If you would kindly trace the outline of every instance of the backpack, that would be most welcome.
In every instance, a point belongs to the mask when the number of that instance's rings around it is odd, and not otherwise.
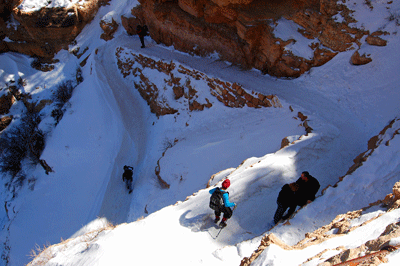
[[[127,179],[128,180],[132,180],[133,172],[133,167],[128,166],[124,166],[123,180]]]
[[[228,192],[224,192],[217,188],[213,193],[210,198],[210,200],[209,207],[214,210],[218,211],[219,210],[224,206],[223,195],[224,193],[228,193],[229,194]]]

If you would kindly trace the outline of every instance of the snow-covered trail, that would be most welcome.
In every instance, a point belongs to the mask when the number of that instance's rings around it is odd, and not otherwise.
[[[315,159],[313,165],[303,165],[299,162],[299,169],[306,168],[317,176],[323,176],[322,186],[335,183],[338,177],[345,174],[355,157],[366,149],[366,144],[370,137],[377,133],[368,131],[370,125],[366,125],[344,105],[331,99],[318,90],[317,86],[321,86],[321,84],[314,85],[312,79],[302,78],[295,80],[284,80],[264,75],[257,71],[243,71],[236,67],[230,66],[225,62],[208,58],[194,57],[173,50],[161,45],[155,45],[151,39],[146,38],[147,48],[139,50],[144,56],[156,57],[166,61],[174,60],[215,77],[242,84],[246,89],[266,94],[276,94],[279,98],[291,104],[297,110],[302,112],[309,117],[309,125],[319,134],[320,140],[312,147],[307,147],[316,151],[309,154]],[[139,45],[137,36],[120,35],[114,40],[119,46],[131,49],[137,49]],[[331,160],[320,160],[320,156],[331,158]],[[387,122],[381,120],[379,129]],[[332,126],[326,128],[327,123]],[[331,161],[327,165],[325,161]],[[325,112],[320,110],[330,110]]]
[[[100,211],[99,216],[108,218],[106,219],[115,224],[126,222],[129,213],[131,201],[131,195],[129,195],[122,180],[123,166],[129,165],[134,167],[133,186],[139,177],[145,175],[146,170],[142,168],[148,149],[147,145],[149,138],[147,131],[148,124],[147,120],[149,111],[147,107],[137,91],[126,84],[117,67],[116,63],[115,50],[116,46],[112,41],[98,49],[98,53],[94,58],[94,71],[97,77],[102,83],[101,89],[106,90],[110,90],[115,99],[108,100],[117,103],[115,112],[119,113],[121,119],[125,130],[120,137],[122,140],[117,157],[115,158],[113,170]]]
[[[295,109],[309,116],[309,123],[318,135],[311,146],[305,145],[297,151],[294,160],[297,171],[307,170],[314,174],[320,180],[321,188],[337,182],[339,176],[344,175],[355,157],[366,149],[366,144],[369,138],[376,133],[367,129],[372,126],[364,124],[349,108],[319,92],[317,88],[322,84],[313,85],[310,78],[300,78],[296,80],[283,80],[264,75],[256,71],[243,71],[222,61],[208,58],[192,57],[161,45],[155,45],[151,39],[147,37],[148,48],[140,49],[140,44],[137,36],[129,36],[122,34],[101,46],[94,58],[94,71],[99,79],[108,85],[107,89],[111,90],[117,104],[117,108],[125,129],[122,136],[122,143],[114,164],[112,175],[99,215],[115,223],[126,222],[130,211],[142,212],[145,203],[146,193],[142,191],[135,191],[133,197],[127,194],[121,179],[123,165],[127,164],[135,166],[134,183],[148,182],[148,178],[154,174],[155,158],[149,158],[152,142],[156,142],[156,137],[151,131],[149,122],[151,115],[148,107],[134,87],[126,82],[120,73],[116,65],[115,51],[116,47],[125,47],[147,56],[159,58],[166,61],[174,60],[212,76],[241,84],[247,89],[266,94],[275,94],[281,99],[291,104]],[[319,110],[330,110],[323,113]]]
[[[149,179],[154,173],[155,154],[151,152],[153,142],[158,142],[157,137],[151,132],[149,120],[151,116],[147,106],[133,86],[127,83],[120,73],[115,62],[115,48],[120,47],[125,47],[147,56],[158,58],[167,61],[174,60],[212,76],[241,84],[247,89],[266,94],[275,94],[282,100],[292,105],[296,111],[300,111],[309,116],[309,123],[315,132],[311,139],[286,150],[281,156],[289,158],[294,165],[285,165],[296,171],[308,170],[319,179],[322,189],[337,182],[339,176],[344,175],[355,157],[366,149],[366,143],[371,136],[377,134],[371,128],[377,127],[377,120],[373,119],[366,125],[349,106],[325,95],[317,89],[321,84],[311,84],[311,78],[306,77],[295,80],[282,80],[263,75],[257,71],[243,71],[235,67],[231,67],[224,62],[208,58],[192,57],[186,54],[174,51],[161,45],[150,44],[147,49],[140,49],[139,39],[135,36],[128,36],[123,34],[100,47],[94,59],[94,70],[98,78],[106,85],[102,89],[111,90],[117,104],[115,110],[120,116],[125,129],[121,137],[122,141],[118,154],[115,160],[113,170],[101,208],[100,215],[115,223],[127,222],[132,217],[138,217],[129,212],[141,212],[151,191],[134,191],[132,196],[128,195],[121,180],[122,166],[127,163],[135,166],[135,181],[142,184],[149,183]],[[263,178],[268,180],[268,185],[264,188],[250,185],[246,187],[245,191],[234,191],[232,200],[238,200],[243,207],[255,201],[260,202],[259,207],[250,218],[246,214],[245,208],[237,210],[237,215],[233,220],[238,226],[232,232],[232,236],[244,230],[251,230],[254,235],[263,233],[267,227],[267,222],[271,220],[274,212],[276,196],[282,183],[293,181],[298,177],[292,176],[290,180],[283,178],[276,170],[269,173],[264,173]],[[253,222],[251,217],[256,217],[260,220],[257,227],[252,226]],[[242,195],[253,195],[253,199],[249,203],[247,197]],[[382,126],[387,121],[379,121]],[[333,87],[338,84],[331,84],[327,87]],[[273,181],[277,176],[281,179]],[[236,172],[232,177],[239,176]],[[147,189],[152,184],[146,184]],[[271,168],[275,167],[272,161]],[[367,106],[369,101],[364,101]]]
[[[119,114],[125,129],[121,137],[122,141],[118,154],[115,160],[112,173],[99,215],[116,224],[129,221],[129,216],[138,217],[128,212],[143,210],[145,199],[152,193],[148,191],[134,191],[132,196],[127,194],[121,179],[123,164],[135,165],[134,182],[139,183],[148,182],[149,177],[154,173],[154,158],[149,158],[152,144],[156,137],[151,132],[149,120],[151,116],[147,106],[134,87],[127,84],[117,68],[115,60],[115,49],[120,46],[135,50],[145,55],[162,59],[166,61],[174,60],[182,63],[213,76],[242,84],[246,89],[268,94],[276,94],[280,99],[290,103],[296,109],[309,116],[310,122],[316,133],[313,137],[311,146],[307,141],[294,148],[292,154],[290,148],[285,156],[289,157],[295,154],[291,161],[296,165],[292,166],[295,171],[308,170],[318,178],[321,184],[321,189],[330,184],[336,183],[338,177],[345,174],[354,159],[358,154],[366,149],[366,142],[371,136],[371,132],[364,130],[366,126],[359,120],[357,116],[330,98],[315,90],[307,79],[289,80],[281,80],[260,74],[258,71],[245,71],[229,66],[224,62],[207,58],[194,57],[171,50],[161,45],[150,44],[146,49],[139,49],[139,38],[123,34],[100,47],[94,58],[94,72],[101,81],[109,86],[102,87],[103,90],[111,90],[117,104],[115,112]],[[266,196],[256,188],[249,187],[244,191],[236,191],[235,200],[246,194],[258,195],[257,199],[262,205],[254,214],[262,220],[271,220],[275,206],[275,199],[281,185],[286,182],[293,181],[283,179],[275,182],[268,181],[272,187],[268,188],[272,192]],[[243,212],[237,222],[244,228],[251,228],[250,223]],[[256,234],[262,233],[267,227],[263,225],[254,230]],[[263,177],[268,179],[273,177],[278,173],[272,172]],[[246,198],[243,198],[243,206],[247,205]],[[323,113],[319,110],[330,110]],[[153,162],[149,164],[144,160]]]

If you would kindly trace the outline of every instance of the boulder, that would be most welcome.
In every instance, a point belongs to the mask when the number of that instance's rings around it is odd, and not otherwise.
[[[290,143],[290,142],[287,137],[286,137],[282,139],[281,144],[281,149],[289,145]]]
[[[111,22],[106,22],[102,20],[100,22],[100,26],[104,32],[101,34],[100,38],[106,40],[104,41],[108,41],[112,39],[114,34],[117,30],[119,25],[118,24],[113,18]]]
[[[354,65],[364,65],[372,61],[372,59],[365,54],[361,55],[360,55],[358,51],[355,51],[351,58],[351,63]]]
[[[387,41],[379,37],[379,36],[383,34],[382,32],[374,32],[366,38],[366,42],[371,45],[378,46],[385,46],[387,45]]]

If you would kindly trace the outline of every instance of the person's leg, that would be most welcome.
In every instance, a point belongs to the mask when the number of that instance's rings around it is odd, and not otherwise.
[[[281,218],[285,220],[287,219],[295,212],[297,205],[291,205],[293,206],[289,206],[289,209],[286,215],[285,215]]]
[[[215,212],[215,218],[214,222],[217,223],[220,219],[221,211],[219,210],[215,210],[214,214]]]
[[[139,36],[140,40],[142,45],[141,48],[145,48],[144,37],[145,36]]]
[[[224,213],[222,220],[220,224],[221,227],[225,227],[227,225],[226,223],[228,219],[232,217],[233,212],[231,208],[227,207],[226,206],[222,212]]]
[[[224,216],[222,217],[226,220],[232,217],[233,212],[231,208],[227,207],[225,207],[223,213],[224,211]]]
[[[132,191],[132,179],[128,179],[127,182],[127,187],[129,191],[130,194]]]
[[[287,208],[287,207],[283,205],[279,202],[277,202],[277,204],[278,206],[274,216],[274,223],[276,224],[281,220],[283,215]]]

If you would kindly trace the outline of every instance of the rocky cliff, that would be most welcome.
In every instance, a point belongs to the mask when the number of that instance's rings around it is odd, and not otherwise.
[[[16,52],[29,55],[40,58],[45,61],[51,61],[55,53],[62,49],[66,49],[67,47],[75,38],[79,34],[86,24],[92,20],[100,6],[106,4],[109,0],[89,0],[82,3],[84,4],[76,4],[68,7],[50,8],[43,7],[37,11],[30,11],[24,10],[20,5],[22,0],[0,0],[0,8],[1,12],[0,23],[0,52]]]
[[[370,32],[349,26],[354,20],[351,16],[351,12],[343,3],[332,0],[290,0],[286,1],[266,0],[139,0],[140,4],[131,11],[133,17],[122,17],[122,24],[129,34],[135,34],[136,24],[147,24],[152,38],[158,43],[162,43],[188,53],[203,56],[217,53],[220,58],[247,69],[256,68],[267,74],[279,77],[298,77],[313,67],[322,66],[340,52],[360,47],[364,41],[371,45],[386,45],[386,41],[379,37],[387,32]],[[87,23],[91,21],[100,6],[106,4],[108,0],[88,0],[81,4],[76,4],[69,7],[51,8],[44,7],[37,11],[26,11],[19,6],[21,0],[0,0],[0,52],[16,52],[26,54],[50,61],[59,50],[67,47],[75,38]],[[309,47],[312,51],[312,55],[305,58],[295,54],[288,48],[296,43],[296,39],[282,39],[276,36],[278,21],[283,18],[298,24],[298,31],[302,36],[310,41]],[[356,51],[350,60],[353,65],[368,64],[372,59]],[[104,30],[103,39],[108,40],[113,38],[112,34],[118,26],[102,22],[99,26]],[[334,17],[339,14],[341,18],[340,22]]]
[[[354,22],[350,11],[342,3],[332,0],[305,0],[299,1],[251,0],[138,0],[142,4],[132,10],[133,18],[123,18],[123,24],[128,33],[134,34],[133,30],[137,24],[147,24],[152,38],[157,42],[173,46],[179,50],[202,56],[217,53],[222,59],[247,68],[255,68],[274,76],[281,77],[297,77],[314,67],[323,65],[331,59],[338,53],[361,46],[361,38],[366,35],[380,43],[386,42],[379,37],[383,32],[370,33],[364,30],[350,27],[349,23]],[[293,39],[283,40],[274,35],[274,29],[280,17],[295,22],[299,27],[299,33],[309,40],[314,40],[310,46],[313,52],[312,58],[304,58],[294,54],[287,47],[297,41]],[[358,64],[364,64],[372,61],[365,55],[355,54],[351,63]],[[343,19],[340,23],[333,18],[339,13]]]

